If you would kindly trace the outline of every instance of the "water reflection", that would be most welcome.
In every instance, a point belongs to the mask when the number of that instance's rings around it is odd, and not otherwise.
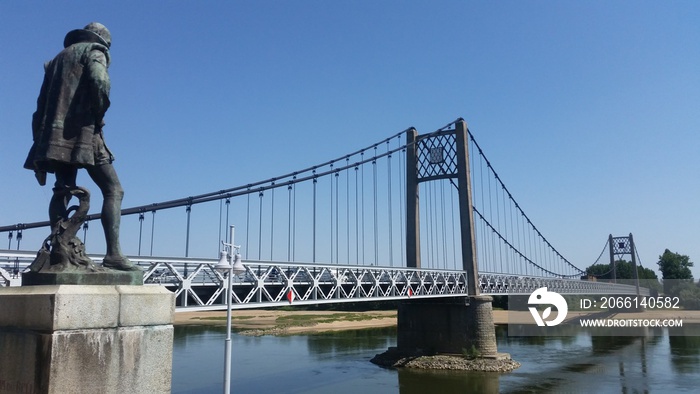
[[[679,374],[696,374],[700,373],[700,336],[683,336],[688,334],[681,328],[671,330],[671,334],[668,338],[671,354],[671,360],[674,371]]]
[[[594,336],[590,338],[591,346],[593,353],[600,355],[603,355],[608,353],[612,353],[620,349],[630,345],[638,341],[638,337],[632,337],[626,336],[622,337],[606,336]]]
[[[688,334],[697,335],[697,327],[647,332],[656,336],[630,337],[594,337],[581,330],[576,336],[556,337],[508,337],[506,329],[498,327],[497,334],[499,351],[510,353],[514,359],[522,363],[521,368],[507,374],[448,371],[418,371],[381,368],[369,362],[372,357],[397,343],[395,328],[348,331],[311,335],[249,337],[233,334],[233,392],[240,393],[279,392],[292,393],[390,393],[411,394],[431,392],[450,393],[478,392],[483,393],[576,392],[642,392],[695,390],[696,379],[691,379],[700,373],[700,336],[678,336]],[[173,372],[173,393],[219,393],[223,380],[223,345],[226,331],[223,327],[184,326],[175,328]]]
[[[225,332],[225,328],[217,326],[197,325],[186,325],[184,326],[176,326],[174,330],[174,341],[175,345],[187,343],[186,342],[190,339],[196,338],[210,333],[218,333]]]
[[[396,327],[382,328],[322,333],[306,336],[308,349],[309,353],[317,358],[321,359],[341,354],[361,352],[367,349],[386,349],[393,345],[396,334]]]
[[[469,373],[450,371],[424,371],[403,369],[398,371],[399,390],[400,394],[421,394],[434,392],[447,393],[499,393],[499,374],[495,373]]]

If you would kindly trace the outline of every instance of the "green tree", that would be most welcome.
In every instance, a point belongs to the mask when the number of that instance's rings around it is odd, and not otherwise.
[[[599,279],[612,279],[612,266],[609,264],[594,264],[586,269],[586,274],[590,276],[594,276]],[[616,279],[634,279],[634,269],[632,263],[624,260],[616,260]],[[637,266],[638,277],[640,280],[645,279],[658,279],[658,277],[653,270]]]
[[[640,267],[642,266],[637,266],[638,277],[640,286],[646,288],[660,290],[661,286],[659,282],[657,274],[651,269]],[[621,259],[616,261],[616,278],[619,280],[625,280],[627,283],[632,284],[631,280],[635,280],[634,275],[633,263]],[[599,280],[607,281],[608,280],[612,280],[612,266],[609,264],[594,264],[586,269],[586,275],[595,277]]]
[[[691,281],[682,281],[672,286],[670,292],[671,294],[678,297],[680,302],[680,305],[686,309],[695,310],[700,310],[700,287]]]
[[[693,262],[690,261],[689,256],[671,252],[669,249],[665,249],[664,253],[659,257],[659,261],[657,263],[662,274],[662,277],[664,281],[664,292],[671,294],[673,293],[672,288],[680,281],[688,281],[692,282],[693,278],[690,268],[693,267]]]
[[[671,252],[669,249],[665,249],[664,253],[659,257],[659,261],[657,263],[662,274],[662,279],[687,279],[692,280],[693,278],[690,268],[693,267],[693,262],[689,261],[689,256]]]
[[[595,264],[590,266],[586,270],[586,275],[590,277],[595,277],[600,280],[612,279],[612,266],[609,264]]]

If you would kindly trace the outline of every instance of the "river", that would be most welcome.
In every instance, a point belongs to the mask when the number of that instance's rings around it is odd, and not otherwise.
[[[508,374],[384,369],[373,364],[368,360],[396,343],[396,328],[347,331],[309,335],[251,337],[232,334],[232,393],[312,393],[352,394],[388,393],[412,394],[425,393],[523,393],[538,392],[595,393],[698,392],[700,384],[700,336],[670,336],[667,330],[658,331],[653,337],[592,337],[582,330],[577,336],[559,337],[508,337],[505,329],[497,327],[498,351],[510,353],[513,359],[522,363],[521,367]],[[172,393],[220,393],[222,389],[225,328],[206,326],[179,326],[175,328]]]

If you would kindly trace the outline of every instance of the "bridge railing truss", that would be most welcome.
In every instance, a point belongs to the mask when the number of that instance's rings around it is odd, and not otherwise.
[[[246,271],[230,280],[213,269],[216,259],[153,257],[131,257],[132,261],[144,268],[144,284],[164,286],[174,292],[178,300],[178,310],[210,310],[225,309],[225,290],[228,283],[232,285],[232,303],[234,309],[274,307],[292,304],[297,305],[350,302],[399,300],[413,298],[464,297],[468,295],[466,271],[366,266],[352,266],[244,260]],[[563,294],[636,294],[635,286],[579,280],[491,273],[480,273],[478,281],[481,294],[490,295],[526,295],[541,287]],[[0,250],[0,259],[19,260],[24,271],[35,256],[32,252]],[[1,270],[0,286],[11,285],[8,270]],[[648,289],[641,289],[641,295],[649,295]],[[101,257],[89,256],[97,261]]]

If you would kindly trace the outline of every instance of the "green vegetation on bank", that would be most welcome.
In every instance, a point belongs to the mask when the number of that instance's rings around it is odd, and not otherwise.
[[[637,272],[640,286],[657,291],[661,291],[661,285],[655,272],[650,269],[637,266]],[[613,268],[611,264],[594,264],[586,269],[586,275],[590,278],[595,278],[600,281],[609,281],[613,280]],[[630,283],[635,279],[634,272],[634,268],[633,263],[625,260],[618,260],[615,262],[616,270],[616,279]]]

